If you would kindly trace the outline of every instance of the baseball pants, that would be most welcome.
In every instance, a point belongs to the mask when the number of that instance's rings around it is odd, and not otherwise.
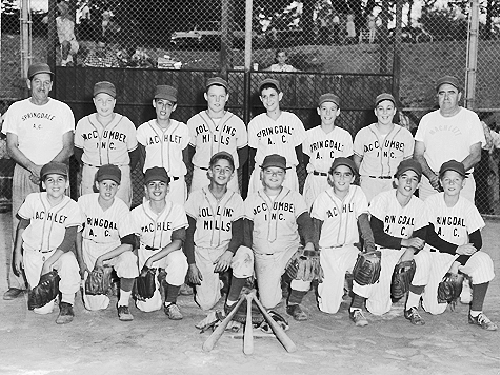
[[[296,168],[295,166],[286,171],[286,176],[283,185],[293,191],[299,192],[299,186],[298,177],[296,172]],[[259,192],[257,191],[262,190],[263,186],[262,182],[260,179],[260,171],[261,171],[260,167],[256,167],[249,179],[248,194],[249,195],[252,193]]]
[[[366,197],[368,203],[376,196],[382,192],[389,191],[394,189],[394,184],[393,179],[383,179],[375,178],[367,176],[360,176],[360,186]]]
[[[381,253],[381,270],[379,280],[376,284],[360,285],[355,281],[353,283],[353,291],[358,295],[366,298],[366,309],[371,313],[375,315],[382,315],[388,312],[392,305],[392,301],[390,297],[390,288],[395,267],[401,257],[404,253],[405,249],[398,250],[384,249],[380,249]],[[414,285],[426,285],[429,278],[431,266],[430,252],[420,251],[414,258],[416,265],[416,271],[412,283]]]
[[[445,253],[435,252],[430,252],[431,264],[431,271],[429,279],[422,296],[422,306],[425,311],[431,314],[435,315],[443,313],[446,309],[448,303],[438,303],[437,294],[438,286],[444,276],[448,271],[452,264],[458,256]],[[470,257],[461,270],[461,272],[472,278],[473,285],[485,283],[493,280],[495,276],[494,269],[494,263],[490,256],[482,251],[479,251]]]
[[[80,188],[80,196],[97,192],[97,190],[95,190],[96,174],[99,168],[99,167],[87,164],[83,164],[82,173],[81,183]],[[120,186],[116,196],[121,199],[130,207],[132,200],[132,192],[130,176],[130,169],[129,165],[120,165],[119,167],[122,173]]]
[[[273,254],[265,254],[255,253],[255,272],[257,280],[259,294],[259,298],[265,308],[268,309],[274,308],[282,299],[281,278],[285,271],[286,266],[291,257],[297,252],[299,244],[297,244],[284,251]],[[292,290],[307,292],[310,288],[310,282],[299,280],[292,280],[290,285]]]
[[[210,182],[207,176],[207,169],[202,169],[198,166],[194,166],[192,182],[191,181],[190,192],[201,190],[203,186],[208,186]],[[238,176],[238,171],[236,170],[231,180],[228,182],[227,187],[228,189],[239,193]]]
[[[196,247],[195,254],[196,264],[202,275],[203,280],[200,285],[196,285],[196,292],[195,299],[202,310],[208,310],[214,307],[221,297],[219,273],[215,273],[215,266],[214,262],[226,251],[226,248],[218,249],[213,249]],[[231,264],[234,277],[239,278],[246,278],[254,275],[254,256],[253,251],[244,246],[240,246],[234,255]]]
[[[134,279],[139,275],[138,268],[138,258],[133,252],[127,251],[112,259],[105,261],[104,264],[111,266],[115,269],[118,277],[123,278]],[[94,269],[95,263],[98,257],[114,249],[120,245],[121,242],[100,244],[88,240],[84,240],[82,253],[85,264],[90,273]],[[109,304],[109,298],[105,295],[85,295],[85,288],[83,288],[83,299],[85,309],[92,311],[105,310]],[[85,281],[88,275],[86,273],[84,280]]]
[[[329,185],[327,180],[327,176],[322,176],[314,175],[313,173],[309,173],[306,178],[303,190],[303,196],[306,202],[308,207],[311,207],[319,194],[328,189],[330,185]]]
[[[328,249],[322,249],[320,253],[320,261],[324,274],[323,282],[318,285],[318,299],[320,311],[332,314],[338,313],[344,292],[344,283],[346,271],[352,273],[355,264],[359,253],[358,249],[353,243],[340,248]]]
[[[184,175],[175,179],[171,177],[169,184],[169,191],[166,198],[171,201],[179,204],[184,205],[187,198],[187,189],[185,180]]]
[[[475,199],[476,183],[472,173],[467,176],[465,180],[465,184],[460,194],[462,196],[466,198],[470,201],[474,203]],[[420,199],[424,200],[431,195],[438,193],[438,191],[433,188],[426,176],[422,176],[421,183],[419,189],[419,195]]]
[[[61,279],[59,284],[59,288],[62,295],[62,301],[74,304],[76,294],[80,288],[80,278],[78,262],[73,252],[70,251],[65,253],[55,262],[53,267],[58,273]],[[26,277],[31,291],[39,282],[43,264],[55,251],[47,253],[43,253],[36,251],[25,250],[23,256],[23,264]],[[53,312],[54,306],[54,300],[39,309],[33,310],[38,314],[48,314]]]
[[[181,249],[170,253],[165,257],[153,263],[151,267],[158,270],[163,268],[166,272],[166,283],[173,285],[183,285],[188,268],[188,264],[185,256]],[[145,301],[137,300],[136,305],[138,309],[144,312],[148,312],[160,310],[162,306],[162,298],[159,288],[160,284],[157,277],[155,279],[157,288],[152,298],[148,299]],[[146,250],[142,248],[138,250],[139,260],[139,268],[141,271],[147,259],[155,253],[155,251]]]

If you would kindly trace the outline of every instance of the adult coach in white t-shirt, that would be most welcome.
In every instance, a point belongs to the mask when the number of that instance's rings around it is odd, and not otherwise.
[[[39,184],[40,174],[42,166],[50,161],[67,162],[73,151],[75,121],[73,113],[68,105],[48,96],[53,86],[53,74],[46,63],[36,63],[29,66],[28,73],[27,85],[31,92],[31,97],[12,104],[6,111],[2,132],[7,138],[7,145],[8,153],[16,162],[13,180],[13,225],[15,234],[19,220],[15,217],[26,196],[31,193],[36,193],[40,191]],[[12,251],[8,248],[7,253],[8,270],[7,279],[9,288],[2,299],[10,300],[20,296],[26,287],[22,276],[15,275],[12,271]]]
[[[462,96],[459,80],[453,76],[445,76],[436,81],[436,87],[439,106],[439,110],[426,114],[421,120],[415,138],[414,156],[422,166],[424,177],[421,183],[419,197],[424,200],[429,196],[436,193],[440,190],[438,172],[445,161],[453,159],[463,163],[467,172],[467,176],[462,195],[474,203],[476,184],[473,175],[473,167],[481,160],[481,149],[485,142],[484,132],[477,114],[462,107],[458,104]]]

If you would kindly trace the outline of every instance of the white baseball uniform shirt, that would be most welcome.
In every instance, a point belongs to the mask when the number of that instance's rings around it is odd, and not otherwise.
[[[222,248],[227,246],[232,237],[232,223],[237,220],[243,217],[244,213],[242,198],[238,193],[228,190],[219,202],[208,189],[208,187],[203,187],[202,190],[196,191],[191,193],[185,205],[186,214],[196,220],[197,224],[194,240],[196,246],[206,248]]]
[[[22,218],[30,221],[30,223],[22,235],[24,250],[46,253],[56,251],[64,239],[66,228],[73,226],[79,226],[82,221],[80,209],[78,203],[65,195],[60,203],[52,207],[47,199],[47,192],[29,194],[19,209],[18,215]]]
[[[146,154],[146,158],[144,165],[143,172],[155,166],[160,166],[165,168],[169,176],[178,177],[183,177],[186,173],[186,167],[183,160],[182,152],[188,144],[189,140],[189,132],[187,126],[183,123],[176,120],[170,119],[170,124],[165,130],[158,125],[156,120],[151,120],[140,125],[137,131],[137,138],[139,143],[145,146]]]
[[[128,165],[130,161],[128,153],[133,151],[138,147],[135,125],[126,117],[116,113],[114,119],[104,127],[97,119],[96,113],[84,117],[78,121],[75,134],[75,146],[83,149],[82,161],[86,164],[96,166],[100,166],[105,164]]]
[[[397,167],[402,160],[412,157],[414,149],[414,139],[410,132],[405,128],[395,123],[394,129],[390,133],[383,135],[378,131],[377,124],[374,123],[359,130],[354,140],[354,153],[363,159],[362,160],[359,172],[361,176],[373,176],[377,177],[384,176],[394,176],[396,172]]]
[[[334,193],[333,187],[321,193],[317,198],[312,207],[311,217],[323,221],[319,243],[320,247],[340,246],[346,244],[353,244],[359,242],[359,237],[357,221],[359,216],[364,213],[368,213],[368,204],[365,196],[360,187],[356,185],[351,185],[347,196],[342,200],[337,197]]]
[[[300,215],[307,211],[307,206],[303,198],[298,192],[294,192],[285,187],[283,187],[279,195],[272,200],[261,190],[248,196],[244,202],[245,214],[245,218],[254,221],[253,244],[253,249],[256,253],[267,254],[273,254],[286,251],[292,247],[297,248],[300,241],[297,220]]]
[[[221,119],[213,119],[209,117],[206,111],[203,111],[190,118],[187,122],[187,126],[189,130],[189,144],[195,148],[195,153],[193,157],[193,163],[195,166],[208,168],[210,158],[215,154],[222,151],[227,152],[233,156],[235,163],[235,168],[239,169],[239,161],[237,149],[247,145],[247,131],[244,123],[239,117],[230,112],[226,112]]]

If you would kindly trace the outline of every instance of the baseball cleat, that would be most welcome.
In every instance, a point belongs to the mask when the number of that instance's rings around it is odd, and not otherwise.
[[[469,312],[468,317],[468,323],[470,324],[474,324],[478,325],[483,329],[489,331],[495,331],[498,329],[497,324],[491,321],[481,312],[477,317],[473,317]]]
[[[73,321],[74,317],[74,314],[73,305],[69,303],[65,302],[61,302],[60,305],[60,311],[59,315],[56,320],[57,325],[58,324],[65,324]]]
[[[308,318],[306,314],[301,308],[299,304],[292,304],[286,306],[286,313],[291,316],[296,320],[299,321],[303,321],[308,319]]]
[[[164,307],[164,312],[170,320],[179,320],[183,319],[183,316],[177,304],[175,303],[171,303]]]
[[[20,296],[24,293],[24,290],[19,289],[15,288],[9,288],[3,295],[3,299],[6,300],[11,300],[15,299]]]
[[[117,307],[118,312],[119,320],[124,321],[130,321],[134,320],[134,316],[129,312],[128,306],[123,306],[123,305]]]
[[[353,311],[349,311],[349,316],[351,320],[353,320],[358,327],[363,327],[367,325],[368,323],[367,319],[364,316],[364,315],[360,309],[354,309]]]
[[[418,325],[422,325],[426,323],[425,322],[419,313],[417,309],[418,308],[413,307],[409,309],[404,311],[404,317],[409,320],[412,324]]]

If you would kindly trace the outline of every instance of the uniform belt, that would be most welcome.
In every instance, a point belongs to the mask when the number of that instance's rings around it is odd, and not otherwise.
[[[326,246],[320,246],[320,250],[336,249],[341,248],[344,246],[343,243],[342,245],[338,245]]]
[[[91,167],[95,167],[98,168],[102,166],[100,165],[95,165],[83,162],[86,166],[87,165]],[[128,165],[130,164],[121,164],[109,163],[112,164],[117,165],[119,167]]]
[[[391,179],[394,177],[392,176],[369,176],[367,177],[378,179]]]
[[[146,250],[151,251],[156,251],[161,249],[151,247],[148,245],[146,245],[145,248]]]
[[[175,181],[179,180],[181,178],[179,177],[172,176],[171,178]]]
[[[206,171],[208,171],[208,168],[206,167],[201,167],[200,165],[199,169]]]
[[[317,176],[321,176],[326,177],[327,175],[327,173],[317,172],[319,171],[314,171],[313,174]]]

